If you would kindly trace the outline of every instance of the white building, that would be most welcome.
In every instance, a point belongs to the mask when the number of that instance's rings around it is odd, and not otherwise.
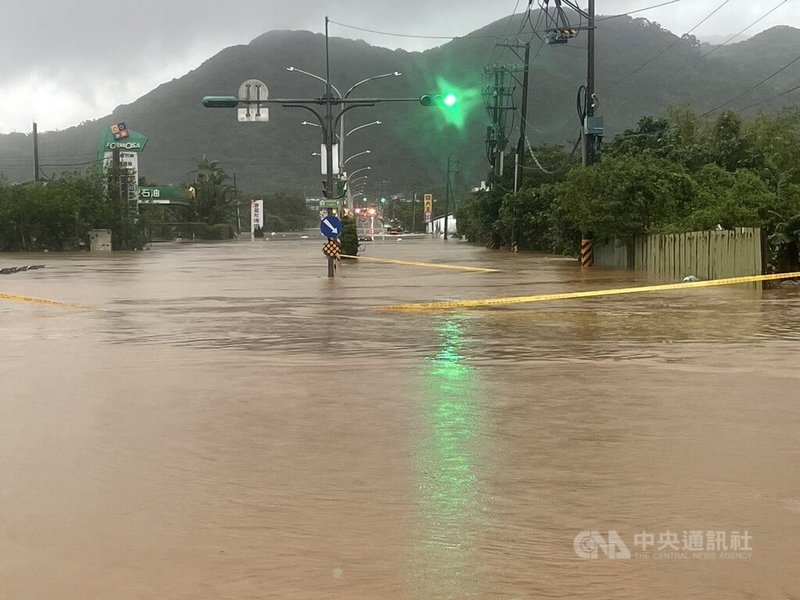
[[[433,234],[438,237],[444,235],[445,217],[441,216],[426,224],[426,233]],[[457,234],[457,225],[455,215],[449,214],[447,221],[448,237],[453,236]]]

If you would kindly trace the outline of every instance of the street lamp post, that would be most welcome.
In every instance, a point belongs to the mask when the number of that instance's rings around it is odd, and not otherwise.
[[[266,86],[263,82],[256,80],[247,80],[241,87],[238,95],[219,95],[202,97],[202,105],[207,108],[240,108],[239,120],[258,122],[265,122],[269,120],[267,111],[262,113],[262,108],[271,104],[278,104],[288,108],[301,108],[314,114],[320,124],[322,133],[322,141],[326,156],[326,179],[324,183],[324,196],[338,198],[343,196],[338,185],[334,186],[333,161],[332,154],[338,125],[342,138],[343,130],[342,119],[348,110],[365,107],[374,107],[377,103],[398,102],[418,102],[424,106],[431,106],[439,96],[426,94],[417,97],[365,97],[349,100],[348,96],[359,86],[371,80],[392,76],[401,76],[399,72],[388,73],[367,78],[355,84],[343,95],[330,81],[329,25],[330,19],[325,16],[325,78],[291,67],[287,70],[300,72],[324,82],[326,94],[322,97],[308,98],[269,98]],[[334,277],[333,259],[329,256],[328,265],[328,277]],[[339,114],[334,118],[333,105],[338,105],[340,109]],[[251,98],[251,89],[254,85],[256,99]],[[256,108],[255,114],[251,113],[250,108]],[[323,111],[314,107],[324,107]],[[339,97],[333,95],[335,90]]]
[[[396,71],[390,72],[368,77],[352,85],[344,94],[337,88],[329,82],[329,78],[323,78],[313,73],[292,66],[285,68],[291,72],[296,72],[318,80],[336,92],[342,102],[339,117],[339,165],[344,165],[344,144],[346,136],[360,129],[368,126],[381,124],[381,121],[377,121],[357,127],[353,129],[345,134],[344,113],[346,109],[345,102],[353,92],[356,89],[362,85],[374,80],[390,77],[397,77],[402,76],[402,72]],[[327,34],[326,36],[326,45],[327,43]],[[306,121],[302,124],[308,124]]]

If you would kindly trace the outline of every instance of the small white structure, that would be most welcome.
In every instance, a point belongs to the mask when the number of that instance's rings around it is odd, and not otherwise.
[[[444,235],[445,217],[442,216],[432,220],[432,222],[426,224],[426,233],[433,234],[438,237]],[[447,219],[448,238],[449,237],[457,234],[457,225],[455,215],[450,214]]]
[[[103,252],[112,250],[111,239],[112,241],[112,232],[108,229],[95,229],[89,231],[90,251],[93,252]]]

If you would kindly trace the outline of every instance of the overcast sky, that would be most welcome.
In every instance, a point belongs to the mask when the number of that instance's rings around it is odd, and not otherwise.
[[[456,2],[357,0],[287,2],[283,0],[236,0],[232,2],[201,0],[140,0],[128,3],[115,3],[104,0],[5,0],[0,26],[0,133],[29,130],[35,119],[41,131],[65,128],[108,114],[119,104],[129,103],[164,82],[183,75],[227,46],[247,43],[256,36],[273,29],[303,29],[322,32],[325,18],[359,27],[402,34],[429,36],[460,36],[528,7],[526,0],[462,0]],[[728,0],[720,11],[693,32],[701,39],[736,33],[782,2],[778,0]],[[678,35],[689,31],[724,0],[681,0],[672,5],[635,14],[658,22]],[[447,40],[378,35],[331,25],[330,35],[365,40],[375,45],[419,51],[443,43]],[[747,32],[747,36],[779,24],[800,27],[800,0],[786,0],[782,6]],[[665,0],[597,0],[597,14],[618,14],[658,4]],[[588,0],[578,0],[584,8]]]

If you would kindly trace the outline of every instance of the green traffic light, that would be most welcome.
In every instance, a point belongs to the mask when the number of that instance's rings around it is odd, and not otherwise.
[[[386,198],[384,197],[382,197],[380,201],[382,202],[380,203],[384,203],[386,202]]]
[[[444,102],[445,106],[450,107],[451,107],[455,106],[458,100],[457,101],[457,97],[455,94],[449,93],[444,98]]]

